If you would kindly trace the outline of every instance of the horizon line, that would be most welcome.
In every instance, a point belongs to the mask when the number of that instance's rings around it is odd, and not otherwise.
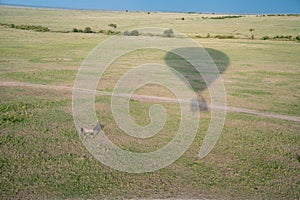
[[[67,10],[72,10],[91,11],[95,11],[114,12],[140,12],[167,13],[176,13],[195,14],[204,14],[221,15],[228,14],[230,15],[234,14],[243,15],[255,15],[274,14],[278,15],[283,14],[300,14],[300,11],[299,13],[287,12],[286,13],[280,12],[282,13],[274,12],[256,13],[236,12],[224,12],[204,11],[181,11],[153,10],[139,10],[119,9],[113,10],[113,9],[87,8],[64,7],[48,6],[38,6],[32,5],[16,4],[12,4],[0,3],[0,6],[14,7],[19,8],[33,8],[48,9]]]

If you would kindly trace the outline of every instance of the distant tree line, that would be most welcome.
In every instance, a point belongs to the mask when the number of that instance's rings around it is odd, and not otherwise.
[[[166,29],[168,30],[164,30],[161,34],[145,33],[141,33],[137,30],[127,31],[129,30],[124,31],[123,35],[126,36],[137,36],[141,35],[145,36],[156,37],[154,36],[159,37],[173,37],[175,36],[174,33],[173,29]]]
[[[13,28],[23,30],[32,30],[38,32],[50,32],[51,30],[47,27],[46,27],[39,25],[19,25],[4,23],[0,23],[0,27],[1,26],[9,28]],[[97,32],[92,30],[92,28],[88,27],[87,27],[83,29],[73,28],[71,32],[78,33],[100,33],[108,35],[116,35],[121,33],[120,31],[112,30],[101,30]],[[113,28],[116,29],[118,25],[114,24],[109,24],[108,26]],[[68,33],[71,31],[53,31],[52,32]]]
[[[95,31],[91,29],[93,28],[87,27],[84,29],[73,28],[72,32],[77,33],[99,33],[109,35],[116,35],[121,33],[120,31],[110,30],[105,30]],[[110,23],[112,24],[108,24],[108,26],[114,29],[117,29],[117,24]]]
[[[221,16],[211,17],[208,19],[225,19],[240,18],[245,16],[237,15],[229,15],[227,16]]]
[[[248,30],[251,32],[251,39],[271,40],[284,41],[296,41],[300,42],[300,35],[295,36],[289,35],[279,35],[272,37],[268,36],[258,37],[254,37],[253,31],[254,32],[256,30],[252,28]],[[49,32],[50,30],[49,28],[39,25],[19,25],[4,23],[0,23],[0,26],[3,26],[9,28],[13,28],[23,30],[32,30],[38,32]],[[162,32],[162,34],[157,34],[145,33],[141,34],[138,30],[127,31],[129,30],[123,32],[123,35],[128,36],[137,36],[142,35],[149,36],[170,37],[174,37],[174,33],[173,29],[168,29]],[[86,29],[81,29],[73,28],[72,32],[77,33],[99,33],[109,35],[117,35],[122,33],[120,31],[112,30],[106,30],[94,31],[89,27],[84,28]],[[235,37],[233,34],[229,35],[217,35],[211,36],[209,32],[205,37],[198,35],[195,37],[200,38],[208,38],[229,39],[240,39],[239,37]],[[116,30],[117,26],[118,25],[114,24],[108,24],[108,26]],[[55,31],[53,32],[69,33],[69,31]],[[230,16],[230,18],[237,18],[237,16]],[[222,19],[227,18],[224,15]],[[289,14],[285,16],[289,16],[292,14]]]
[[[286,41],[299,41],[300,43],[300,35],[294,37],[291,35],[286,35],[288,36],[282,35],[278,35],[274,37],[265,36],[261,38],[263,39],[261,40],[271,40]]]
[[[272,37],[268,36],[258,37],[254,37],[253,31],[255,30],[253,29],[249,29],[249,30],[251,33],[251,37],[248,39],[256,40],[254,39],[267,40],[284,41],[296,41],[300,42],[300,35],[295,36],[289,35],[279,35]],[[234,35],[214,35],[212,36],[209,32],[206,36],[196,35],[196,38],[209,38],[226,39],[243,39],[239,37],[235,37]]]
[[[267,17],[281,16],[294,16],[299,17],[300,15],[300,14],[262,14],[260,15],[256,15],[256,17],[264,17],[269,16]]]
[[[50,30],[49,28],[38,25],[20,25],[10,24],[4,23],[0,23],[0,25],[5,27],[18,29],[23,30],[31,30],[39,32],[49,32]]]

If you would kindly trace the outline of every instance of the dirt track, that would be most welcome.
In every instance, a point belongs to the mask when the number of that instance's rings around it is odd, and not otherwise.
[[[287,115],[282,115],[270,113],[262,112],[257,110],[253,110],[244,108],[232,107],[228,106],[224,107],[219,105],[218,109],[225,109],[226,111],[233,112],[250,114],[259,116],[279,119],[297,122],[300,122],[300,117],[291,116]],[[48,89],[61,90],[65,90],[72,91],[74,87],[61,86],[47,85],[39,84],[35,84],[19,82],[4,81],[0,81],[0,86],[13,87],[28,87],[37,88]],[[179,100],[170,98],[153,96],[139,95],[134,95],[130,96],[129,94],[123,94],[118,96],[121,96],[119,97],[129,98],[141,101],[162,102],[176,103]],[[103,92],[99,91],[95,94],[100,95],[111,96],[112,94],[113,93],[107,92]],[[200,102],[200,106],[206,106]],[[186,102],[189,103],[191,102]]]

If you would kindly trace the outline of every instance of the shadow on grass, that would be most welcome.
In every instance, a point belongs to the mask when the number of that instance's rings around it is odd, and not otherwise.
[[[212,79],[211,79],[206,83],[204,79],[194,66],[186,60],[180,56],[174,53],[173,52],[186,54],[186,52],[195,52],[199,51],[199,48],[193,48],[179,48],[167,53],[164,59],[168,66],[171,67],[181,74],[190,84],[197,95],[198,99],[196,100],[199,102],[200,110],[207,110],[207,105],[206,101],[201,94],[201,92],[208,88],[211,83],[216,80],[219,76],[217,75]],[[218,50],[210,48],[203,48],[199,53],[199,58],[202,65],[200,70],[202,74],[202,66],[203,68],[203,73],[207,73],[207,71],[210,71],[209,67],[214,65],[211,64],[205,65],[205,62],[209,62],[213,61],[217,68],[211,69],[213,73],[219,73],[220,75],[226,71],[230,63],[229,57],[224,53]],[[202,63],[201,58],[204,58]],[[209,59],[209,55],[210,57],[212,59]],[[198,60],[198,55],[197,58]]]

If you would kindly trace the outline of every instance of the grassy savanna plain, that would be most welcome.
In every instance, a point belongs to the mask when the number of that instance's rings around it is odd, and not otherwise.
[[[155,172],[140,174],[130,174],[114,170],[99,163],[83,146],[74,125],[72,113],[72,89],[62,89],[22,86],[21,83],[38,84],[44,86],[63,86],[72,87],[78,70],[82,62],[95,47],[110,36],[103,34],[71,33],[72,29],[90,27],[95,31],[112,29],[108,25],[112,23],[117,24],[115,31],[123,31],[143,27],[171,28],[186,34],[194,39],[208,51],[220,70],[226,89],[228,106],[252,109],[263,112],[300,117],[300,69],[299,62],[300,42],[288,41],[259,40],[262,36],[290,35],[294,37],[300,34],[300,16],[282,16],[258,17],[250,15],[240,18],[216,20],[204,18],[213,16],[206,14],[119,12],[17,8],[0,6],[0,22],[5,24],[46,26],[52,31],[43,33],[0,26],[0,96],[0,174],[1,199],[17,198],[169,198],[296,199],[300,199],[300,134],[300,122],[289,121],[241,113],[228,112],[222,135],[214,149],[206,158],[199,160],[198,153],[209,125],[210,111],[202,110],[198,133],[191,147],[182,157],[168,167]],[[132,52],[119,58],[108,68],[99,84],[98,90],[111,92],[115,83],[124,73],[135,66],[150,61],[165,64],[178,70],[188,79],[201,100],[210,102],[207,88],[201,78],[185,60],[173,54],[159,50],[145,49]],[[116,144],[125,149],[137,152],[147,152],[155,150],[169,142],[174,136],[178,128],[180,118],[179,105],[172,103],[160,103],[166,108],[168,117],[164,129],[154,137],[144,140],[126,136],[115,123],[110,109],[110,96],[97,96],[95,104],[98,116],[108,137]],[[132,118],[140,125],[147,125],[150,121],[148,114],[150,106],[158,102],[131,100],[130,105]],[[166,97],[174,97],[170,91],[157,85],[146,85],[135,93]],[[208,33],[212,35],[236,35],[239,39],[196,38],[197,34],[205,37]],[[250,28],[254,29],[255,40],[251,40]],[[10,82],[19,82],[20,86],[11,86]]]

